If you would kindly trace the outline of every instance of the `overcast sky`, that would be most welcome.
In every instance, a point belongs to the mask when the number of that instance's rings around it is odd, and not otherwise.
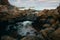
[[[35,7],[33,8],[39,10],[48,9],[52,9],[56,8],[59,4],[60,0],[8,0],[10,3],[11,4],[18,7],[24,7],[28,8],[31,7]]]

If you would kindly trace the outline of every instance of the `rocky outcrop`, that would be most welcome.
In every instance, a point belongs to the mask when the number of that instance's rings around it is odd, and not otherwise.
[[[20,40],[43,40],[39,38],[40,37],[29,36],[27,37],[25,37]]]
[[[20,39],[19,37],[21,37],[21,40],[60,40],[60,32],[59,31],[60,31],[60,6],[57,7],[56,9],[51,9],[51,10],[44,9],[44,10],[38,12],[37,10],[28,9],[28,10],[20,10],[17,7],[13,6],[8,3],[8,0],[0,0],[0,31],[1,32],[0,34],[2,39],[1,40],[16,40],[16,39]],[[31,35],[25,35],[25,36],[23,36],[23,38],[21,37],[21,35],[18,35],[18,33],[17,33],[17,28],[16,27],[18,26],[19,27],[23,26],[23,28],[24,30],[23,30],[25,34],[25,30],[27,31],[27,34],[30,34],[32,32],[32,36]],[[28,24],[25,26],[24,25],[21,25],[23,23],[17,25],[17,23],[19,23],[19,22],[24,22],[24,21],[32,21],[32,24],[28,26],[28,28],[26,27]],[[7,31],[6,28],[8,28],[9,29],[9,26],[10,26],[10,30]],[[9,36],[4,36],[4,35],[9,35]],[[30,31],[28,32],[27,29]],[[36,34],[34,37],[33,35]],[[30,30],[29,28],[31,28]],[[35,32],[34,30],[36,30]],[[21,28],[22,31],[22,28]],[[13,38],[16,38],[16,39]],[[25,27],[25,29],[24,28]],[[33,30],[31,31],[31,30]],[[33,33],[35,33],[33,34]],[[15,27],[15,28],[14,28]],[[16,29],[15,28],[16,28]],[[20,30],[19,31],[20,31]],[[33,31],[33,32],[32,31]]]
[[[57,8],[57,9],[60,15],[60,4]]]
[[[0,0],[0,5],[9,5],[11,4],[7,1],[9,0]]]
[[[3,36],[2,35],[1,40],[17,40],[12,37],[8,36]]]

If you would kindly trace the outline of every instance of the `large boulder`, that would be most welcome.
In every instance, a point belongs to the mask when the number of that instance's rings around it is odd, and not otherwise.
[[[28,36],[21,39],[22,40],[43,40],[41,38],[34,36]]]
[[[0,5],[9,5],[11,4],[7,1],[9,0],[0,0]]]
[[[49,36],[51,39],[52,40],[60,40],[60,28],[58,28],[58,29],[49,35]]]
[[[2,35],[1,40],[17,40],[12,37],[8,36],[3,36]]]
[[[57,9],[60,14],[60,4],[57,8]]]

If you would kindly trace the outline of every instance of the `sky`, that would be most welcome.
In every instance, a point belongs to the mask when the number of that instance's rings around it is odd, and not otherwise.
[[[59,5],[60,1],[60,0],[8,0],[10,4],[15,6],[18,7],[25,7],[25,9],[32,8],[37,10],[50,9],[54,9]]]

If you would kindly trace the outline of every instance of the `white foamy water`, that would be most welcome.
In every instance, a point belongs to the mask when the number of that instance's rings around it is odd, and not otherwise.
[[[14,30],[17,29],[17,31],[18,35],[25,36],[35,36],[35,34],[36,30],[32,27],[32,21],[25,21],[21,22],[18,22],[14,25],[9,25],[7,29],[8,30],[12,30],[10,29],[11,27],[13,31]]]
[[[35,33],[33,32],[37,31],[33,28],[32,27],[32,22],[30,21],[25,21],[21,23],[16,23],[18,24],[22,24],[17,26],[18,28],[18,34],[24,36],[29,35],[33,36],[31,35],[35,35]]]

